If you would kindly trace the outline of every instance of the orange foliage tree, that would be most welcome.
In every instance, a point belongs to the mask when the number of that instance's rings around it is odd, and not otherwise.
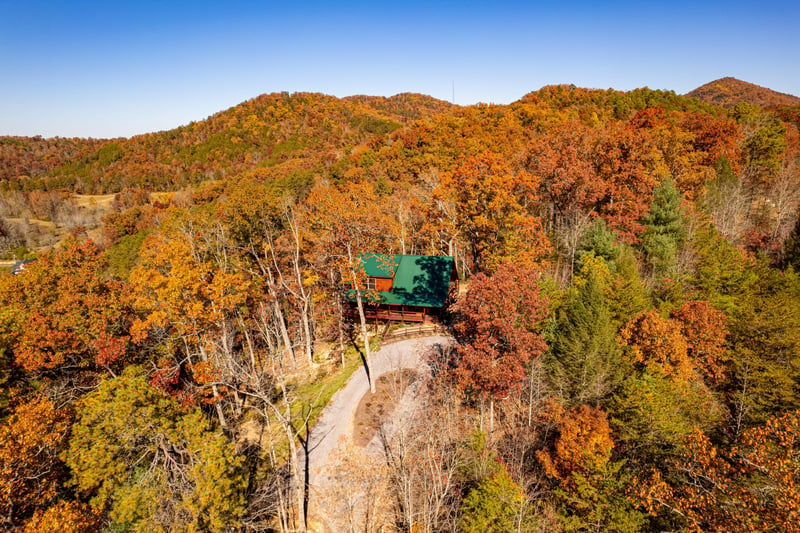
[[[510,263],[503,263],[491,277],[484,274],[475,275],[467,294],[457,305],[458,318],[455,329],[459,344],[455,352],[456,362],[455,375],[461,388],[491,402],[492,408],[495,400],[502,400],[519,390],[525,377],[528,363],[542,354],[546,347],[540,324],[548,312],[548,300],[540,291],[537,283],[539,278],[538,272]]]
[[[629,477],[622,469],[624,461],[612,462],[614,444],[606,412],[600,408],[581,405],[565,413],[556,404],[548,414],[556,424],[558,435],[551,447],[537,451],[536,456],[548,477],[556,483],[554,493],[562,508],[562,520],[565,530],[577,531],[590,529],[629,532],[639,531],[643,521],[642,515],[634,509],[633,501],[624,494],[624,487]]]
[[[800,412],[793,411],[774,416],[763,425],[746,430],[739,442],[728,451],[717,447],[702,431],[696,430],[690,434],[680,455],[668,464],[668,475],[654,470],[649,478],[640,480],[630,488],[645,509],[654,516],[666,511],[666,518],[689,531],[777,531],[800,532],[800,493],[799,458]]]
[[[686,382],[691,378],[694,368],[691,360],[688,356],[688,347],[685,339],[680,331],[680,324],[673,320],[661,318],[656,310],[651,310],[643,313],[626,324],[620,332],[620,340],[627,348],[624,352],[631,362],[642,365],[648,370],[678,382]]]
[[[598,138],[598,128],[591,128],[579,121],[573,120],[559,125],[532,139],[527,148],[525,157],[527,169],[540,180],[539,186],[542,208],[542,217],[548,232],[558,238],[558,247],[566,262],[566,266],[571,270],[581,233],[597,214],[596,207],[604,195],[604,186],[599,181],[594,164],[595,148]]]
[[[371,183],[347,183],[341,190],[331,186],[319,186],[313,189],[306,200],[304,218],[315,237],[317,253],[325,258],[320,262],[333,269],[342,284],[347,284],[352,288],[358,311],[364,340],[365,362],[368,373],[371,362],[371,352],[364,311],[364,300],[366,285],[364,267],[360,255],[368,253],[382,253],[388,251],[392,224],[388,211],[387,201],[380,198]],[[370,388],[374,392],[374,379],[370,379]]]
[[[176,213],[172,219],[147,239],[138,264],[130,276],[134,302],[143,316],[134,322],[131,331],[135,340],[145,345],[148,340],[164,341],[161,346],[171,346],[174,353],[165,354],[165,365],[173,367],[171,371],[177,373],[182,366],[192,372],[195,383],[214,405],[223,428],[227,425],[220,403],[221,390],[216,382],[225,360],[233,355],[233,336],[237,326],[238,312],[252,294],[254,282],[241,267],[239,258],[230,249],[230,238],[226,228],[211,216],[191,216],[184,213]]]
[[[598,213],[627,242],[636,242],[636,236],[644,229],[640,221],[649,210],[654,186],[658,183],[657,166],[659,155],[647,134],[629,125],[612,124],[604,130],[601,139],[596,148],[596,167],[599,180],[603,185],[605,194],[596,206]]]
[[[678,321],[681,331],[687,342],[688,354],[694,365],[711,384],[721,383],[725,376],[725,361],[727,326],[727,316],[721,311],[714,308],[706,301],[693,300],[685,303],[678,309],[672,313],[672,318]]]
[[[13,414],[0,426],[0,512],[3,522],[8,525],[17,525],[35,510],[42,509],[57,499],[58,492],[68,472],[59,455],[66,447],[71,420],[68,412],[56,408],[52,401],[39,397],[17,406]]]
[[[557,414],[556,419],[559,436],[556,440],[552,451],[541,450],[536,453],[548,476],[563,480],[569,479],[573,472],[588,473],[600,470],[610,461],[614,444],[611,438],[611,431],[606,414],[602,409],[582,405],[564,414]]]
[[[550,246],[539,218],[534,212],[537,200],[538,179],[525,171],[514,171],[502,156],[488,151],[465,160],[453,173],[447,173],[442,176],[441,186],[454,201],[458,224],[470,247],[474,272],[493,271],[505,260],[512,260],[530,267],[540,262],[549,251]]]
[[[102,530],[102,521],[100,516],[88,505],[72,501],[62,501],[44,510],[39,510],[25,523],[24,533],[50,533],[54,532],[67,533],[94,533]]]
[[[80,242],[70,239],[58,250],[45,254],[27,267],[23,275],[3,279],[0,283],[0,297],[5,305],[12,309],[13,323],[9,340],[17,363],[28,371],[33,372],[61,369],[65,372],[93,367],[118,367],[124,360],[130,346],[128,330],[132,315],[123,283],[106,278],[107,264],[97,247],[90,241]]]

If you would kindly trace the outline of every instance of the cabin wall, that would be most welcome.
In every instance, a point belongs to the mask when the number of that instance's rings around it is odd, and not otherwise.
[[[375,278],[376,290],[381,291],[389,292],[392,290],[393,282],[392,278]]]

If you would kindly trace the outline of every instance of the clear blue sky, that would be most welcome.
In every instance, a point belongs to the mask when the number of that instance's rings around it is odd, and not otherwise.
[[[168,129],[205,117],[260,94],[279,91],[312,91],[341,96],[364,94],[388,96],[402,92],[416,92],[451,101],[464,105],[480,102],[509,103],[547,84],[570,83],[585,87],[627,90],[645,86],[684,93],[715,78],[732,76],[786,93],[800,95],[800,2],[577,1],[487,2],[460,1],[352,2],[164,1],[0,0],[0,135],[86,136],[99,137],[122,136]]]

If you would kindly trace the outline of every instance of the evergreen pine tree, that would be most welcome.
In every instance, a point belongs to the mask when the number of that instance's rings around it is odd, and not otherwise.
[[[513,481],[504,466],[500,464],[496,473],[480,482],[465,498],[462,504],[462,510],[461,531],[465,533],[503,533],[511,531],[534,531],[530,518],[526,520],[524,516],[525,494],[521,487]]]
[[[608,270],[603,260],[592,256],[585,256],[584,266],[576,277],[574,286],[569,290],[564,307],[560,310],[555,336],[550,340],[549,367],[552,384],[568,404],[598,404],[613,391],[620,379],[620,356],[616,342],[616,330],[612,324],[605,294],[609,278]]]
[[[649,212],[642,221],[647,228],[641,238],[641,246],[648,269],[653,276],[674,276],[676,272],[676,260],[681,246],[685,240],[686,234],[680,206],[682,200],[680,191],[676,188],[672,179],[664,179],[653,191],[653,201]]]
[[[604,219],[598,217],[585,230],[578,243],[577,256],[580,261],[586,254],[591,253],[598,257],[602,257],[609,264],[616,260],[619,255],[620,250],[616,243],[618,237],[617,233],[608,227]]]
[[[606,299],[611,322],[615,330],[619,329],[625,323],[650,307],[650,302],[647,290],[641,280],[636,257],[633,250],[628,245],[620,248],[619,256],[613,266],[611,282],[606,293]]]

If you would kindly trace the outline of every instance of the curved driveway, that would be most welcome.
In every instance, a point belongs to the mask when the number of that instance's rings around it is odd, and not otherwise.
[[[345,386],[336,393],[309,434],[308,447],[309,466],[307,476],[309,487],[309,515],[315,515],[315,502],[333,473],[328,471],[328,458],[344,435],[352,435],[354,414],[362,398],[369,390],[369,384],[365,370],[362,365],[350,378]],[[374,380],[389,372],[406,368],[420,369],[424,365],[426,352],[435,345],[449,345],[453,340],[445,335],[405,340],[386,345],[372,355],[371,378]],[[305,467],[305,457],[300,457],[301,466]]]

